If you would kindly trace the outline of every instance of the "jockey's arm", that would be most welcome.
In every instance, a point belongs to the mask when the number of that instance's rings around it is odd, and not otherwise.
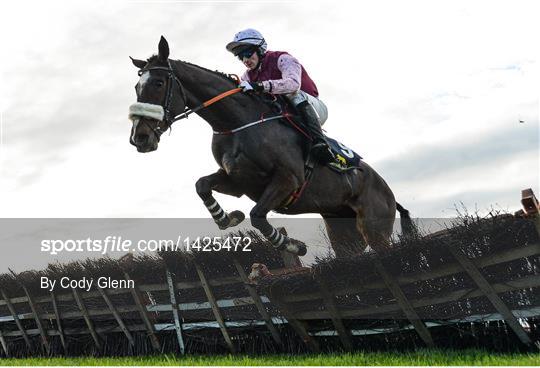
[[[246,71],[240,76],[240,80],[241,82],[244,81],[250,82],[250,77],[249,79],[248,71]]]
[[[288,94],[297,92],[301,86],[301,78],[302,72],[301,65],[296,58],[288,54],[282,54],[278,59],[277,63],[282,75],[282,79],[263,81],[264,91],[274,94]]]
[[[262,81],[265,92],[276,94],[288,94],[296,92],[301,88],[301,65],[296,58],[287,54],[283,54],[278,59],[278,68],[282,74],[282,79]],[[240,78],[240,80],[250,82],[248,71],[246,71]]]

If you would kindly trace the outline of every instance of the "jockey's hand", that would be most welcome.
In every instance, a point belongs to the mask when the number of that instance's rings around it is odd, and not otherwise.
[[[242,81],[239,85],[240,88],[243,88],[243,92],[247,92],[253,90],[251,91],[258,92],[262,92],[264,89],[264,87],[262,83],[260,82],[256,82]]]

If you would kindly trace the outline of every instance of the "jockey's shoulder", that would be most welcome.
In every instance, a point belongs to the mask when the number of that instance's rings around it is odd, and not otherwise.
[[[279,55],[276,59],[277,62],[299,62],[297,58],[295,57],[290,53],[286,51],[268,51],[267,50],[266,55],[273,55],[271,56]]]

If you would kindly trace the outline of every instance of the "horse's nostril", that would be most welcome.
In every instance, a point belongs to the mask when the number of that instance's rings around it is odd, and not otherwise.
[[[137,134],[135,137],[135,142],[139,144],[146,144],[148,142],[149,136],[150,135],[144,134]]]

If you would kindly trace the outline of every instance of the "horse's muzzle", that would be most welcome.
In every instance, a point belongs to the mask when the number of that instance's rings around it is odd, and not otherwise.
[[[130,143],[136,147],[138,152],[144,153],[151,152],[157,150],[158,146],[158,143],[156,139],[153,139],[152,135],[142,133],[140,134],[135,134],[134,139],[130,140]]]
[[[153,152],[153,151],[157,150],[157,147],[147,146],[136,146],[138,152],[143,153]]]

